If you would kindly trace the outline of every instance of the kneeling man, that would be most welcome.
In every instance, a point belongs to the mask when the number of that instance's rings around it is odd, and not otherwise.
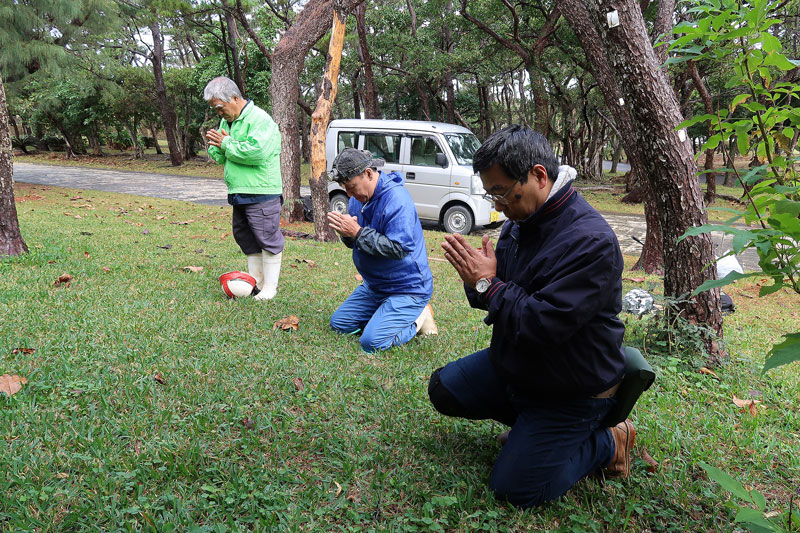
[[[490,475],[490,487],[497,497],[525,509],[558,498],[585,475],[604,468],[607,475],[629,475],[629,454],[636,433],[629,420],[609,429],[601,423],[616,401],[614,397],[623,376],[625,358],[622,348],[624,325],[617,316],[621,309],[621,278],[623,260],[616,236],[605,220],[572,188],[573,169],[559,166],[544,136],[516,124],[491,135],[473,156],[473,169],[480,174],[489,201],[508,217],[499,237],[496,252],[486,235],[480,249],[473,248],[459,235],[447,236],[442,245],[446,257],[463,280],[470,305],[489,311],[484,322],[493,327],[490,347],[436,369],[429,381],[429,396],[436,410],[446,415],[474,419],[493,419],[512,427]]]
[[[334,313],[330,322],[332,328],[340,333],[351,334],[362,332],[360,340],[362,348],[368,352],[383,350],[406,343],[418,333],[427,334],[438,334],[429,302],[433,289],[432,274],[428,264],[425,241],[415,206],[407,190],[403,186],[404,178],[396,172],[385,173],[378,170],[385,162],[374,158],[370,152],[346,147],[334,160],[331,178],[339,183],[350,197],[347,214],[332,212],[328,213],[329,224],[340,236],[345,245],[353,249],[353,261],[363,281]]]

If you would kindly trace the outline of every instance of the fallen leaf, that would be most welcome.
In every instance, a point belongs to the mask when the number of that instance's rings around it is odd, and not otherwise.
[[[445,262],[449,262],[445,259],[429,256],[428,259],[429,261],[442,262],[447,263]]]
[[[640,453],[641,458],[648,464],[648,468],[647,468],[650,473],[654,473],[659,467],[658,462],[653,459],[649,454],[643,446]]]
[[[336,497],[337,497],[341,494],[343,489],[342,488],[340,484],[338,482],[334,481],[334,483],[336,486],[335,498]]]
[[[159,248],[163,249],[168,250],[172,248],[172,245],[170,244],[162,246],[156,246]]]
[[[81,231],[80,234],[82,235],[84,235],[89,236],[94,234],[91,232]]]
[[[296,390],[300,391],[304,390],[305,387],[303,382],[301,378],[294,378],[293,381],[294,387],[295,385]]]
[[[221,240],[227,239],[225,238],[230,234],[226,233],[222,233],[220,237]]]
[[[60,287],[63,283],[66,287],[70,287],[70,283],[73,278],[73,276],[65,273],[60,276],[54,284],[55,287]]]
[[[81,196],[76,196],[72,198],[71,197],[70,201],[74,201],[84,198]]]
[[[5,393],[10,396],[20,391],[23,384],[27,384],[27,378],[16,375],[3,374],[5,375],[0,376],[0,392]]]
[[[137,456],[140,455],[141,451],[141,444],[142,444],[140,440],[136,440],[133,445],[133,448],[134,452]]]
[[[720,380],[719,376],[713,371],[704,366],[699,368],[699,372],[702,374],[708,375],[712,376],[718,380]]]
[[[142,234],[147,235],[151,234],[150,233],[148,229],[144,229],[142,232]]]
[[[90,253],[87,251],[85,251],[84,254],[85,258],[90,258]]]
[[[356,280],[359,281],[363,281],[363,277],[360,274],[356,274],[355,277]]]
[[[316,267],[317,265],[314,261],[306,259],[302,259],[302,260],[298,258],[299,259],[294,259],[299,263],[307,263],[308,265],[312,267]]]
[[[631,278],[623,278],[623,280],[628,281],[639,283],[643,282],[647,279],[643,277],[633,277]]]
[[[169,224],[183,225],[187,225],[195,221],[194,219],[190,219],[186,221],[180,221],[172,222]]]
[[[164,385],[166,383],[164,378],[160,372],[156,372],[153,377],[154,380],[160,384]]]
[[[60,472],[56,474],[56,478],[59,479],[65,479],[69,478],[69,474],[64,472]]]
[[[251,420],[246,416],[242,419],[241,423],[244,427],[249,430],[254,428],[255,426],[254,422]]]
[[[101,269],[105,272],[110,272],[110,268],[105,266]]]
[[[197,272],[202,272],[205,268],[201,266],[186,266],[182,269],[186,271]]]
[[[283,330],[299,330],[299,318],[291,314],[290,316],[280,319],[275,322],[273,327],[273,331],[279,328]]]
[[[23,348],[17,347],[19,348],[14,348],[11,353],[14,354],[20,353],[25,354],[31,354],[35,352],[36,350],[32,348]]]
[[[155,217],[157,218],[155,219],[160,220],[165,218],[165,216],[159,216],[161,215]]]
[[[741,399],[733,395],[733,403],[738,407],[743,408],[747,408],[752,416],[757,416],[757,405],[762,402],[758,400],[747,400]]]

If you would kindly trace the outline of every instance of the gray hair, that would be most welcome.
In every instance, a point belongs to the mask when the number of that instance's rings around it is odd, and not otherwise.
[[[242,98],[242,95],[237,85],[231,79],[221,76],[213,79],[207,84],[204,90],[204,100],[209,101],[215,98],[224,102],[230,102],[235,97]]]

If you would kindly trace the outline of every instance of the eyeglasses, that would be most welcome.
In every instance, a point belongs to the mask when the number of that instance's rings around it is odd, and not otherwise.
[[[514,185],[511,186],[505,193],[501,194],[484,193],[483,198],[488,201],[494,203],[498,203],[504,205],[508,205],[509,201],[507,197],[513,191],[515,187],[518,182],[515,181]]]

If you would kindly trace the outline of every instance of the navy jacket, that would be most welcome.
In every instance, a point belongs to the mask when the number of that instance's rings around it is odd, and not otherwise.
[[[433,290],[433,277],[428,263],[425,240],[414,202],[407,190],[403,187],[404,179],[398,172],[385,173],[381,171],[372,197],[365,205],[354,197],[349,200],[348,208],[350,215],[355,216],[362,229],[354,242],[343,239],[347,245],[353,247],[353,260],[366,285],[373,291],[384,294],[398,294],[431,298]]]
[[[496,371],[518,393],[533,398],[591,396],[604,391],[621,380],[625,361],[622,346],[624,325],[617,315],[621,310],[621,279],[623,260],[616,236],[604,218],[581,197],[569,182],[538,210],[520,223],[509,221],[505,223],[496,246],[497,274],[486,293],[479,295],[473,288],[465,287],[471,306],[489,310],[485,322],[494,326],[489,354]]]

